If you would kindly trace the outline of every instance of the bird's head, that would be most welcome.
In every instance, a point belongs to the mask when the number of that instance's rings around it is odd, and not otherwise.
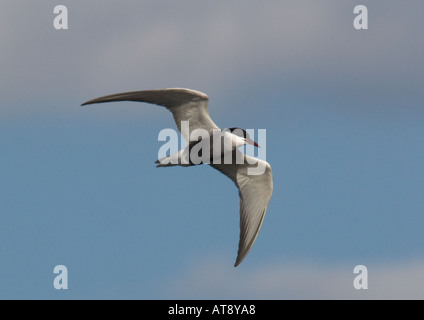
[[[256,142],[252,139],[250,137],[246,130],[241,128],[235,127],[233,128],[229,128],[228,131],[240,138],[241,142],[240,145],[250,144],[255,146],[256,147],[260,147],[257,142]]]

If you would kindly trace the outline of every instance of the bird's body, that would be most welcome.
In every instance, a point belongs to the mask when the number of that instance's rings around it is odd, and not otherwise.
[[[243,129],[235,128],[228,130],[221,130],[212,120],[209,115],[208,106],[209,97],[205,94],[194,90],[178,88],[166,89],[137,91],[110,95],[91,100],[82,105],[119,101],[133,101],[150,103],[163,106],[172,112],[177,126],[183,137],[188,143],[187,147],[175,154],[163,158],[156,161],[158,167],[173,166],[173,165],[188,166],[200,164],[209,164],[227,176],[235,183],[239,190],[240,204],[240,236],[238,253],[235,266],[239,265],[249,252],[255,241],[260,229],[273,191],[272,172],[270,165],[264,161],[247,156],[239,151],[238,147],[247,143],[258,146]],[[200,131],[204,132],[203,139],[191,141],[191,137]],[[222,143],[222,139],[229,139],[229,144]],[[206,142],[209,148],[198,147]],[[185,122],[189,124],[187,131],[184,127]],[[217,143],[221,144],[219,148],[215,148]],[[262,168],[260,172],[256,172],[258,168]],[[193,159],[193,153],[198,157]]]

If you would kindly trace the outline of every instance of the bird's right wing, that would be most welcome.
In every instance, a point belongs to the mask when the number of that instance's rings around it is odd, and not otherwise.
[[[190,134],[196,129],[204,129],[211,133],[213,129],[219,129],[210,117],[208,109],[208,103],[209,99],[207,95],[201,92],[189,89],[177,88],[148,90],[128,92],[110,95],[105,96],[88,101],[82,104],[83,105],[98,103],[124,101],[130,101],[143,102],[160,105],[165,107],[172,112],[175,121],[179,131],[183,134],[183,137],[188,143]],[[181,132],[181,121],[189,121],[189,132]]]
[[[238,253],[235,266],[239,265],[247,255],[252,247],[257,237],[262,225],[268,205],[272,195],[273,189],[272,170],[270,166],[267,162],[241,154],[244,159],[244,164],[237,164],[234,158],[231,164],[211,164],[211,166],[228,176],[237,186],[239,190],[240,204],[240,235]],[[262,166],[263,170],[261,174],[251,174],[249,170],[254,171]],[[242,154],[239,150],[236,150],[236,153]],[[252,164],[254,160],[258,163]]]

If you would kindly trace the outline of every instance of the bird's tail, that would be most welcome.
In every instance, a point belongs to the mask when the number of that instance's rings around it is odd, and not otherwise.
[[[163,167],[178,166],[182,164],[174,164],[167,160],[169,159],[166,159],[170,157],[166,157],[164,158],[163,158],[159,160],[155,161],[156,167]]]
[[[181,166],[189,166],[193,165],[189,160],[188,153],[188,149],[186,148],[178,152],[168,156],[166,156],[156,161],[157,167]]]

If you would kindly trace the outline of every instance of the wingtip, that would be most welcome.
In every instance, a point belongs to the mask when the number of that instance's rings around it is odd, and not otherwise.
[[[235,262],[234,267],[235,267],[239,266],[244,259],[244,257],[240,258],[242,257],[238,256]]]
[[[81,106],[84,106],[94,104],[108,102],[114,102],[106,99],[105,98],[110,96],[104,96],[106,97],[102,97],[94,99],[89,100],[81,104]]]
[[[80,106],[84,106],[92,103],[92,100],[88,100],[90,101],[87,101],[81,104]]]
[[[94,100],[90,100],[88,101],[87,101],[81,104],[81,106],[84,106],[95,103]]]

